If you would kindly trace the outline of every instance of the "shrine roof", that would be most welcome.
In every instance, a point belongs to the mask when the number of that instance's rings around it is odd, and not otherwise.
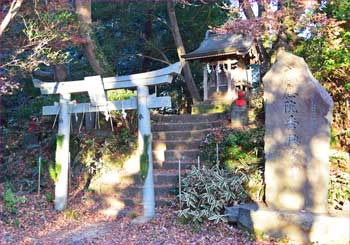
[[[209,33],[197,49],[189,53],[182,56],[185,60],[195,60],[208,58],[212,57],[232,55],[240,55],[244,56],[248,53],[253,44],[253,38],[245,36],[238,34],[221,34]]]

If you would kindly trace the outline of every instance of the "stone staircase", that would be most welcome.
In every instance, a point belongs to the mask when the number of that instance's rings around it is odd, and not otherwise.
[[[174,198],[178,184],[178,161],[181,160],[182,176],[190,169],[192,165],[197,165],[197,157],[199,154],[199,147],[201,142],[208,133],[215,128],[222,126],[227,122],[225,114],[220,113],[214,114],[182,115],[156,115],[152,116],[152,140],[154,176],[154,182],[156,201],[156,205],[169,205]],[[106,206],[114,206],[107,200],[117,201],[126,206],[142,205],[143,184],[139,176],[138,169],[132,175],[128,174],[123,175],[118,169],[115,173],[108,174],[114,179],[113,183],[98,181],[98,186],[94,189],[106,202]],[[132,166],[139,166],[138,157],[125,165]],[[120,179],[115,179],[118,174]]]
[[[152,140],[154,171],[154,179],[156,195],[157,199],[161,197],[165,198],[175,192],[172,191],[178,186],[178,163],[181,159],[181,164],[182,174],[183,174],[190,169],[192,165],[197,165],[197,158],[199,154],[199,147],[201,142],[208,133],[215,128],[222,126],[226,123],[225,114],[219,113],[214,114],[182,115],[158,115],[153,117],[152,132],[153,142]]]

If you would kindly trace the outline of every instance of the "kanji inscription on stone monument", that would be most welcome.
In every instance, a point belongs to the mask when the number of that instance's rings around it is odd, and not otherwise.
[[[265,166],[266,196],[266,202],[270,207],[285,210],[307,210],[315,212],[325,212],[327,207],[327,194],[328,188],[330,127],[333,104],[331,97],[312,75],[303,59],[281,50],[278,55],[275,63],[263,79],[264,84],[265,110],[266,115],[265,148],[266,161]]]

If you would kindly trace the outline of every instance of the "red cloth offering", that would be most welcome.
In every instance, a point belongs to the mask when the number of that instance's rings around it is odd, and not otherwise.
[[[244,93],[240,92],[238,94],[238,98],[235,102],[235,105],[239,107],[244,106],[246,103],[245,97],[243,96],[245,96]]]
[[[29,125],[28,132],[32,132],[36,125],[34,121],[30,121]]]

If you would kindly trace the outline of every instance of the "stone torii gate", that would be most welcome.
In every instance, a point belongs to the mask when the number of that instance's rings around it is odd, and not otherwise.
[[[58,174],[57,182],[55,184],[55,209],[59,211],[63,210],[67,207],[68,189],[68,179],[69,159],[70,119],[72,113],[97,112],[103,112],[108,119],[108,112],[114,110],[125,110],[138,109],[138,151],[141,155],[144,145],[144,135],[151,135],[150,108],[171,107],[171,99],[169,96],[157,97],[149,95],[149,86],[154,86],[164,84],[170,84],[175,76],[181,72],[182,66],[180,61],[165,68],[154,71],[136,74],[103,78],[97,76],[85,77],[84,80],[61,82],[43,82],[37,79],[33,79],[34,86],[41,89],[41,94],[60,94],[60,98],[59,103],[52,106],[43,106],[42,115],[59,115],[59,123],[58,134],[61,138],[61,142],[57,142],[56,157],[56,164],[61,164],[61,170]],[[153,167],[151,139],[150,138],[148,150],[149,166],[143,192],[144,219],[148,220],[155,215],[155,203],[153,173]],[[107,101],[105,90],[131,88],[137,88],[137,97],[132,97],[128,100],[116,101]],[[70,104],[71,93],[87,92],[88,92],[91,103]]]

